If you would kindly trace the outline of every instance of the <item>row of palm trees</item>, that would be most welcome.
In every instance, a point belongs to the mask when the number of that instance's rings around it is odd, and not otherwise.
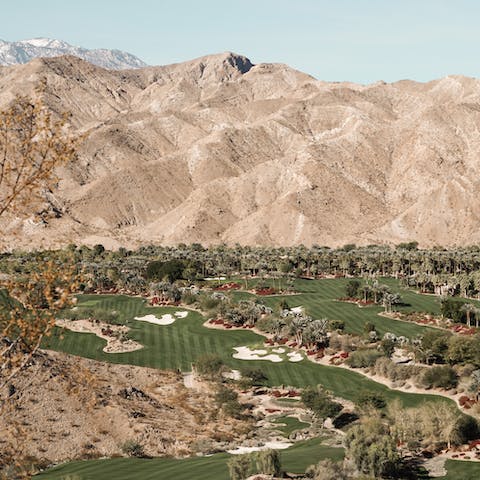
[[[421,290],[442,294],[446,293],[467,296],[480,295],[480,249],[476,247],[447,250],[436,249],[424,250],[408,248],[392,248],[384,246],[355,247],[351,246],[336,249],[314,246],[309,248],[302,246],[276,248],[272,247],[253,247],[236,245],[232,247],[221,245],[205,248],[198,244],[170,246],[145,246],[135,250],[120,249],[116,251],[109,251],[100,246],[91,248],[84,246],[78,247],[71,245],[63,250],[36,252],[13,252],[0,255],[0,268],[1,272],[33,271],[39,263],[53,259],[61,265],[68,260],[76,264],[89,280],[101,287],[114,284],[122,288],[133,290],[148,287],[143,278],[147,264],[153,260],[165,261],[175,259],[185,261],[185,276],[192,279],[210,276],[225,276],[240,275],[246,279],[252,276],[274,278],[279,288],[287,288],[285,280],[297,276],[311,277],[325,275],[374,277],[389,276],[404,278]]]

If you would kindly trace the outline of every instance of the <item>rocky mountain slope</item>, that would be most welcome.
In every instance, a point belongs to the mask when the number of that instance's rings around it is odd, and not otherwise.
[[[195,442],[210,441],[214,444],[221,439],[228,442],[243,436],[252,426],[246,422],[228,418],[218,413],[213,397],[214,390],[208,383],[202,384],[202,390],[185,389],[181,374],[148,368],[99,362],[61,353],[45,351],[36,355],[33,362],[10,383],[10,389],[4,388],[0,393],[2,404],[0,451],[0,460],[12,456],[17,461],[27,458],[43,459],[46,464],[79,458],[96,458],[106,456],[122,455],[122,448],[126,441],[136,441],[144,447],[145,454],[155,456],[165,455],[180,456],[192,453]]]
[[[61,40],[42,38],[36,38],[15,42],[9,42],[0,40],[0,65],[9,65],[24,64],[35,58],[42,57],[55,57],[63,55],[74,55],[96,65],[109,69],[125,69],[146,67],[146,65],[142,60],[129,53],[118,50],[99,49],[91,50],[85,48],[73,46]]]
[[[360,244],[417,240],[422,246],[468,244],[480,241],[480,219],[479,180],[475,174],[480,168],[480,80],[462,77],[448,77],[427,83],[404,81],[363,86],[350,83],[324,83],[282,64],[253,64],[245,57],[226,52],[175,65],[119,72],[105,70],[73,57],[35,60],[26,65],[0,68],[0,105],[10,101],[16,92],[30,92],[42,77],[47,79],[46,102],[54,112],[71,111],[74,128],[89,133],[77,161],[61,171],[59,189],[50,200],[62,214],[41,222],[33,216],[28,222],[12,219],[3,228],[6,243],[16,229],[24,242],[35,246],[70,242],[101,243],[111,246],[152,242],[173,243],[184,242],[292,245],[301,244],[339,245],[352,242]]]

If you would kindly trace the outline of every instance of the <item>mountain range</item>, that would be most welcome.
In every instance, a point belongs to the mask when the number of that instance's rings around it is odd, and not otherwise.
[[[72,125],[79,132],[87,134],[76,161],[59,171],[59,189],[48,200],[54,215],[41,219],[33,214],[28,221],[12,218],[2,225],[4,240],[11,245],[47,246],[69,243],[103,244],[111,247],[155,242],[169,244],[184,242],[277,245],[312,244],[327,245],[389,243],[416,240],[423,246],[472,244],[480,241],[480,181],[476,174],[480,168],[480,80],[455,75],[425,83],[406,80],[388,84],[383,82],[367,85],[323,82],[283,64],[254,64],[242,55],[223,53],[172,65],[121,71],[107,70],[72,56],[36,59],[27,64],[0,68],[0,105],[5,105],[17,93],[30,93],[44,77],[47,81],[44,103],[55,113],[70,112]]]
[[[9,65],[24,64],[37,57],[55,57],[65,55],[73,55],[78,57],[91,63],[107,69],[122,69],[141,68],[147,66],[143,61],[131,54],[118,50],[99,49],[91,50],[85,48],[73,46],[63,41],[54,39],[42,38],[37,38],[15,42],[9,42],[0,40],[0,65]]]

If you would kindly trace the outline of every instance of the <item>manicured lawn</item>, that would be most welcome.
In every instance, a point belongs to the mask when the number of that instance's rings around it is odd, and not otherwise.
[[[381,306],[370,306],[361,308],[352,303],[338,302],[338,298],[345,297],[345,287],[350,279],[341,278],[337,279],[307,280],[300,279],[295,281],[295,290],[301,294],[281,297],[262,297],[262,301],[272,308],[276,308],[284,298],[291,307],[302,305],[308,314],[315,318],[339,319],[345,321],[345,332],[360,334],[364,332],[364,323],[369,322],[374,324],[379,334],[382,335],[387,332],[391,332],[399,336],[415,337],[423,332],[428,328],[412,323],[404,322],[379,316],[378,313],[384,310]],[[440,306],[436,297],[418,294],[400,287],[398,281],[394,279],[381,279],[380,283],[389,285],[393,291],[397,291],[401,296],[405,305],[399,306],[398,310],[407,312],[414,311],[421,311],[438,314]],[[241,297],[245,295],[242,291],[234,294]]]
[[[86,303],[91,307],[95,301],[99,306],[119,312],[121,319],[131,328],[130,337],[144,345],[143,349],[128,353],[118,354],[108,354],[101,351],[106,342],[92,334],[76,333],[66,330],[56,329],[54,335],[45,341],[44,347],[94,359],[116,363],[130,364],[165,369],[179,369],[189,372],[192,363],[202,354],[214,352],[220,355],[226,364],[237,370],[247,366],[261,368],[268,378],[268,385],[279,386],[283,385],[297,387],[320,384],[340,397],[354,401],[358,398],[359,393],[365,390],[381,393],[389,400],[399,398],[405,406],[413,406],[428,400],[440,400],[438,396],[411,394],[394,391],[359,374],[343,369],[315,364],[309,361],[273,363],[268,361],[245,361],[232,358],[234,346],[262,344],[264,338],[250,331],[236,330],[216,330],[203,327],[204,318],[196,312],[190,311],[187,317],[167,326],[161,326],[133,320],[135,316],[153,313],[159,316],[179,310],[178,308],[150,307],[140,298],[121,296],[95,296],[81,295],[79,299],[79,309]]]
[[[272,423],[279,425],[275,428],[280,431],[288,437],[293,431],[303,429],[309,426],[309,423],[302,422],[296,417],[284,416],[275,419]]]
[[[184,480],[228,480],[229,478],[226,462],[231,456],[227,454],[217,454],[210,457],[194,457],[183,459],[158,458],[152,459],[134,459],[126,458],[73,462],[51,469],[35,477],[39,479],[52,480],[65,480],[69,475],[78,480],[132,480],[136,479],[149,480],[167,479]],[[298,443],[288,449],[281,452],[283,470],[294,473],[303,473],[308,466],[326,458],[330,458],[336,461],[342,460],[344,455],[343,448],[330,447],[321,444],[321,438]]]
[[[453,460],[447,460],[446,465],[447,475],[443,477],[436,477],[446,480],[476,480],[480,479],[480,463],[478,462],[459,461]]]

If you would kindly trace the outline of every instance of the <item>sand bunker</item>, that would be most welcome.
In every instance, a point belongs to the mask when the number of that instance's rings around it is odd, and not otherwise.
[[[291,352],[287,354],[287,357],[289,357],[289,361],[292,362],[298,362],[303,360],[303,358],[301,354],[297,352]]]
[[[285,353],[286,351],[286,349],[282,347],[278,347],[280,348],[276,348],[272,349],[272,352],[277,353]]]
[[[281,441],[270,441],[272,442],[267,442],[262,446],[253,447],[241,446],[233,450],[228,450],[227,452],[234,455],[238,455],[258,451],[270,449],[286,449],[293,445],[293,443]]]
[[[268,351],[263,349],[255,350],[251,350],[249,347],[243,346],[239,347],[233,347],[238,352],[233,354],[233,358],[244,360],[265,360],[270,361],[276,363],[284,361],[279,355],[275,354],[268,354],[267,355]]]
[[[241,378],[241,372],[238,370],[234,370],[234,369],[229,372],[225,372],[222,374],[224,378],[235,380],[240,380]]]
[[[174,313],[174,315],[170,314],[164,314],[159,318],[153,314],[149,314],[142,317],[135,317],[135,320],[142,321],[158,325],[169,325],[174,323],[176,319],[175,317],[179,318],[183,318],[187,317],[188,313],[187,311],[179,311]]]
[[[303,306],[296,306],[298,307],[294,307],[290,309],[290,311],[296,314],[301,314],[303,311]]]
[[[115,336],[107,335],[101,332],[109,331],[113,332],[113,335],[120,335],[128,332],[129,328],[125,326],[111,325],[103,323],[95,323],[87,319],[77,320],[57,319],[55,324],[61,327],[66,328],[74,332],[81,333],[92,333],[101,338],[107,341],[107,345],[102,349],[106,353],[126,353],[141,349],[143,348],[143,345],[135,341],[130,339],[122,341]]]

